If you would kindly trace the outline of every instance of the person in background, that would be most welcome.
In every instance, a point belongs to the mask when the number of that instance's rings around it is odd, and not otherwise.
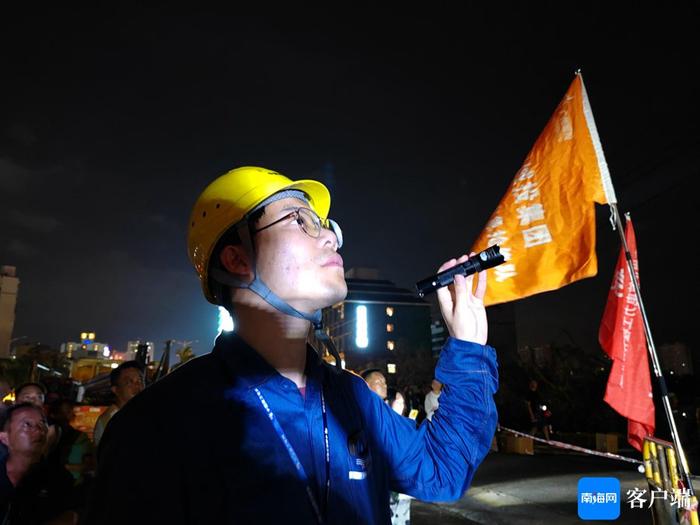
[[[107,425],[113,416],[130,400],[143,390],[145,385],[144,378],[144,371],[142,366],[138,361],[132,360],[121,364],[111,372],[110,377],[111,390],[115,397],[115,403],[110,406],[97,420],[95,425],[93,439],[97,448],[105,430]]]
[[[31,403],[19,403],[8,409],[1,427],[0,440],[8,449],[8,455],[0,465],[0,523],[30,525],[50,523],[55,525],[76,523],[77,515],[72,508],[72,478],[66,470],[53,462],[48,461],[43,455],[47,441],[48,427],[46,417],[42,409]]]
[[[433,379],[431,385],[431,391],[426,394],[424,404],[426,416],[426,419],[431,420],[434,413],[439,407],[439,398],[441,394],[442,388],[442,383],[436,379]]]
[[[410,525],[410,513],[411,497],[405,494],[392,491],[390,493],[390,501],[391,521],[392,525]],[[406,408],[405,398],[401,392],[393,388],[388,388],[386,402],[398,415],[405,416]]]
[[[45,406],[46,390],[42,384],[34,382],[29,382],[23,384],[16,388],[15,393],[15,404],[29,403],[42,410],[46,414]],[[47,438],[44,452],[44,456],[48,456],[54,449],[60,438],[61,428],[51,420],[47,418],[48,426]]]
[[[29,382],[23,384],[16,388],[15,393],[15,404],[30,403],[42,409],[43,410],[45,401],[46,391],[43,385],[33,382]]]
[[[386,379],[381,370],[374,368],[365,370],[361,374],[361,376],[365,381],[373,392],[380,396],[381,399],[385,401],[387,397],[387,384]]]
[[[397,413],[403,416],[407,415],[406,414],[406,403],[405,398],[401,392],[393,388],[387,388],[387,394],[386,401],[393,410]]]
[[[550,438],[549,426],[546,420],[544,406],[538,389],[539,385],[537,380],[531,379],[528,385],[528,392],[526,396],[526,402],[532,428],[531,426],[530,434],[535,435],[540,430],[543,434],[548,441]]]

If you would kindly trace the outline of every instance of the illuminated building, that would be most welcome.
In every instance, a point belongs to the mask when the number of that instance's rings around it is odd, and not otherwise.
[[[65,354],[69,359],[88,358],[109,358],[111,355],[111,350],[109,345],[105,343],[95,342],[95,332],[82,332],[80,335],[80,342],[68,342],[61,344],[60,351]]]
[[[95,332],[81,332],[78,343],[73,341],[61,344],[60,350],[71,362],[70,378],[83,383],[92,379],[97,376],[108,373],[119,364],[119,360],[114,359],[113,351],[108,344],[95,341]]]
[[[6,357],[10,357],[10,347],[15,317],[15,307],[19,283],[19,279],[16,276],[16,268],[13,266],[2,266],[0,269],[0,358]]]
[[[150,363],[154,361],[154,357],[155,347],[153,342],[136,340],[134,341],[128,341],[127,346],[126,353],[124,359],[127,360],[136,360],[139,348],[139,345],[145,345],[146,363]]]
[[[431,352],[431,326],[430,304],[416,295],[413,291],[397,287],[393,282],[378,278],[378,271],[370,269],[351,269],[346,274],[348,293],[346,299],[324,310],[324,324],[343,358],[347,368],[358,371],[370,366],[381,368],[388,374],[401,374],[399,355],[409,353],[424,353],[429,357]]]

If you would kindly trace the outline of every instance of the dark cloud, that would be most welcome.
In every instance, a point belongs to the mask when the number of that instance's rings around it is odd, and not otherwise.
[[[39,255],[39,250],[29,244],[19,240],[15,239],[10,239],[2,241],[6,244],[7,253],[11,255],[17,257],[21,259],[25,259]]]
[[[406,287],[432,272],[444,261],[469,249],[580,66],[583,70],[591,102],[623,211],[632,210],[638,231],[642,280],[661,340],[692,340],[690,309],[673,307],[691,286],[684,272],[670,272],[658,250],[671,246],[685,253],[697,240],[691,184],[697,174],[700,110],[694,88],[700,68],[696,39],[699,11],[692,4],[645,9],[606,4],[528,5],[471,5],[465,15],[407,15],[361,19],[318,15],[292,20],[245,17],[195,10],[182,15],[149,9],[129,11],[65,8],[15,16],[0,35],[5,62],[0,107],[3,117],[0,151],[0,264],[17,262],[21,283],[17,315],[17,331],[57,344],[88,328],[116,347],[131,338],[198,340],[197,352],[207,351],[216,327],[216,309],[205,303],[186,255],[185,238],[189,212],[199,192],[216,176],[238,165],[263,165],[297,178],[319,178],[333,189],[332,215],[343,225],[346,266],[377,266],[384,276]],[[517,303],[517,317],[525,342],[541,343],[567,329],[582,346],[595,349],[597,326],[619,247],[616,235],[607,228],[607,211],[599,207],[599,277]]]
[[[0,189],[6,196],[12,193],[14,193],[29,185],[31,181],[32,177],[31,171],[26,169],[15,163],[9,159],[0,157]]]
[[[35,232],[48,234],[53,232],[58,228],[60,224],[59,220],[54,217],[40,215],[36,213],[15,210],[11,210],[8,215],[11,222],[27,230]]]

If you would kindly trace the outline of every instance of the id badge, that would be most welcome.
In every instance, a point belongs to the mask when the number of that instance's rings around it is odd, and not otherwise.
[[[348,438],[348,449],[350,461],[348,476],[350,480],[364,480],[371,471],[371,456],[369,452],[368,443],[364,431],[360,430],[352,435]]]

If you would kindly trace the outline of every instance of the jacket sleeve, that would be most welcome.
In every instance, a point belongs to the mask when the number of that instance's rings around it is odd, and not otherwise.
[[[374,450],[387,462],[391,490],[407,494],[426,501],[453,501],[459,499],[469,486],[477,468],[490,449],[498,418],[493,396],[498,388],[498,377],[495,350],[491,347],[450,338],[443,349],[434,375],[443,385],[439,408],[433,415],[432,420],[425,420],[417,429],[414,422],[397,414],[376,395],[357,381],[356,390]]]

